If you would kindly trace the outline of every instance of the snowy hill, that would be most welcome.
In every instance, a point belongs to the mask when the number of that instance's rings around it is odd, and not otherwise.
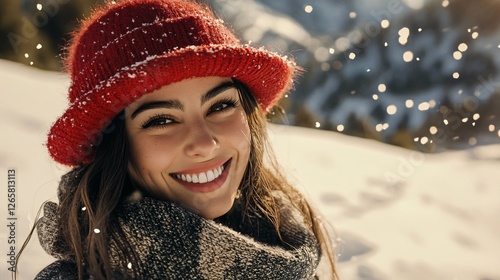
[[[393,280],[500,279],[498,264],[500,260],[500,176],[500,145],[485,146],[458,152],[447,152],[437,155],[422,154],[371,141],[330,132],[294,127],[271,126],[270,131],[275,148],[287,171],[339,233],[339,269],[342,279],[388,279]],[[45,72],[10,62],[0,60],[0,123],[2,138],[0,148],[1,192],[4,196],[0,216],[3,223],[7,222],[6,197],[7,191],[6,178],[8,169],[15,168],[17,180],[16,229],[16,250],[20,248],[27,235],[42,201],[54,198],[59,177],[65,170],[51,161],[43,145],[48,128],[65,107],[68,79],[64,74]],[[20,262],[20,279],[30,279],[52,260],[40,247],[35,234]],[[0,279],[11,279],[7,270],[8,230],[3,225],[0,229]]]

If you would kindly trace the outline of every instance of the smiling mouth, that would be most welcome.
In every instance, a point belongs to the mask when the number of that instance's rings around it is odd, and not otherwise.
[[[183,182],[198,184],[202,184],[211,182],[215,180],[221,176],[229,164],[231,160],[232,159],[230,159],[220,166],[216,168],[203,172],[192,173],[188,174],[172,173],[171,176],[176,179]]]

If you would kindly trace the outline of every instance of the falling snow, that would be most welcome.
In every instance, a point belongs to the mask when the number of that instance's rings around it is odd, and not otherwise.
[[[398,33],[400,37],[399,38],[399,43],[402,45],[406,45],[408,43],[408,39],[410,35],[410,31],[409,28],[405,27],[401,29],[400,29]]]
[[[427,102],[423,102],[418,105],[418,110],[422,111],[426,111],[430,109],[430,104]]]
[[[379,84],[378,86],[378,90],[379,92],[384,93],[387,89],[386,85],[384,84]]]
[[[458,49],[460,52],[464,52],[467,51],[468,47],[469,46],[465,43],[461,43],[458,47]]]
[[[414,105],[414,101],[410,99],[409,99],[405,101],[405,106],[408,108],[412,108]]]
[[[406,51],[403,55],[403,60],[406,62],[411,62],[413,59],[413,53],[410,51]]]
[[[429,132],[433,135],[437,134],[438,130],[438,128],[434,126],[432,126],[429,128]]]
[[[397,106],[395,105],[389,105],[386,110],[388,115],[395,115],[397,112]]]
[[[390,25],[390,21],[386,19],[385,19],[381,21],[381,27],[385,29],[389,27]]]

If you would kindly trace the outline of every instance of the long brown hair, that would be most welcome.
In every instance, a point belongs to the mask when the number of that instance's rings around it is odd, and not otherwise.
[[[240,93],[241,102],[248,117],[248,121],[251,133],[251,148],[249,162],[248,166],[240,186],[241,191],[245,200],[242,208],[243,212],[253,210],[262,213],[274,227],[277,233],[280,237],[280,206],[271,194],[275,191],[280,191],[299,211],[321,245],[323,253],[323,257],[327,258],[331,271],[332,279],[338,279],[335,266],[333,231],[327,227],[328,223],[322,222],[317,212],[311,206],[300,192],[289,183],[280,167],[269,141],[265,116],[248,88],[243,84],[237,80],[233,79]]]
[[[75,261],[78,268],[79,279],[83,279],[89,274],[98,279],[110,279],[114,278],[111,268],[108,247],[111,237],[125,254],[131,256],[133,261],[137,259],[136,253],[129,249],[128,242],[118,224],[113,218],[113,212],[121,200],[133,191],[133,183],[128,175],[127,166],[130,151],[122,113],[116,117],[107,129],[103,131],[102,141],[97,144],[95,159],[91,162],[76,168],[64,175],[59,188],[59,237],[70,255]],[[320,220],[318,215],[300,192],[287,181],[268,142],[265,116],[248,88],[240,82],[234,79],[233,80],[239,92],[241,103],[246,113],[251,133],[251,145],[249,162],[240,186],[243,215],[257,212],[262,214],[274,227],[280,237],[280,206],[271,193],[281,191],[299,211],[321,245],[323,257],[328,259],[334,279],[338,279],[335,268],[332,235]],[[94,229],[99,229],[99,234],[94,234]],[[140,278],[139,274],[133,278]]]

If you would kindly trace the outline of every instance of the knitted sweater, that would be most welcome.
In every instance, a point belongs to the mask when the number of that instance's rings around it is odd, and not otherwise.
[[[242,222],[238,213],[239,209],[238,204],[227,214],[216,220],[207,220],[175,204],[143,196],[139,200],[123,202],[114,213],[130,244],[138,259],[133,261],[119,251],[115,242],[111,239],[109,249],[112,267],[117,279],[133,279],[133,269],[144,279],[310,279],[314,277],[321,253],[319,244],[313,234],[304,227],[303,221],[292,209],[290,205],[283,204],[281,208],[281,236],[285,243],[279,239],[272,225],[256,215]],[[48,203],[44,208],[44,215],[38,227],[38,233],[41,244],[48,253],[59,259],[40,272],[35,279],[78,279],[76,265],[71,259],[64,254],[57,233],[56,203]]]

